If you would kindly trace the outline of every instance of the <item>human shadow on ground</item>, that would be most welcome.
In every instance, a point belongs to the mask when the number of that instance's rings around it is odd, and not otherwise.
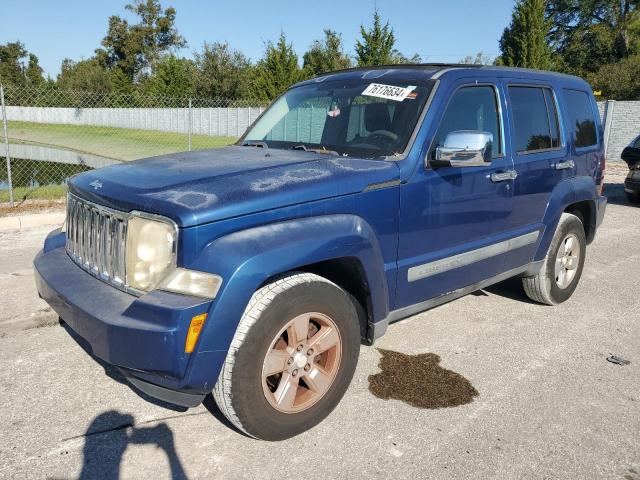
[[[152,427],[146,427],[136,426],[132,415],[110,410],[99,415],[93,420],[84,435],[83,462],[80,480],[98,479],[111,480],[120,478],[120,472],[123,455],[130,444],[135,445],[147,444],[156,446],[165,452],[170,466],[170,478],[175,479],[188,479],[176,451],[172,431],[166,423],[160,423]]]

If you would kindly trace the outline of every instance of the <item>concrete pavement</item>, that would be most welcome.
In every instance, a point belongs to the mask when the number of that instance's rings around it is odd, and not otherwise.
[[[516,280],[511,280],[392,325],[377,346],[407,355],[433,353],[440,357],[439,366],[452,372],[478,392],[457,406],[434,409],[420,409],[398,400],[377,399],[369,390],[369,376],[379,373],[380,352],[363,346],[354,380],[338,408],[316,428],[286,442],[270,443],[247,439],[224,423],[210,399],[202,406],[181,413],[144,400],[127,385],[114,369],[102,365],[87,354],[36,296],[29,264],[49,227],[0,233],[0,288],[4,293],[0,305],[0,389],[3,407],[0,411],[0,478],[261,478],[572,478],[614,478],[640,480],[640,257],[640,209],[625,203],[620,177],[607,176],[610,200],[605,223],[588,251],[582,282],[571,300],[555,308],[529,303]],[[612,353],[631,360],[631,365],[617,366],[605,360]],[[399,362],[397,376],[407,374]]]

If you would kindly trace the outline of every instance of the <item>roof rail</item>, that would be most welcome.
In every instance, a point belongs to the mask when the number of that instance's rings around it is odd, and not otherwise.
[[[486,67],[486,65],[472,64],[441,63],[440,63],[417,63],[413,64],[391,64],[353,67],[337,70],[324,72],[319,76],[335,73],[363,70],[395,69],[406,69],[417,68],[415,69],[432,68],[444,69],[453,68],[479,68]]]

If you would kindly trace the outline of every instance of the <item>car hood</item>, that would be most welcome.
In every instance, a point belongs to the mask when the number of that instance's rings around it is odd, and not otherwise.
[[[253,147],[230,146],[225,148],[167,155],[125,163],[83,173],[70,180],[69,187],[71,192],[97,204],[124,211],[138,210],[163,215],[172,219],[182,228],[276,208],[359,192],[372,185],[397,180],[399,176],[399,170],[395,162],[362,159],[294,150],[265,149]]]

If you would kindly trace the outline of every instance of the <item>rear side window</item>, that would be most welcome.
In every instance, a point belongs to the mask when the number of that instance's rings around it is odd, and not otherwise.
[[[500,124],[498,106],[495,88],[491,86],[472,86],[461,88],[455,92],[448,105],[435,137],[434,148],[438,146],[443,146],[448,134],[457,131],[469,130],[474,131],[485,131],[493,134],[493,157],[502,155],[501,147]]]
[[[516,151],[520,153],[559,148],[561,145],[558,116],[554,98],[550,89],[541,87],[528,87],[510,86],[509,91],[515,131],[515,143]]]
[[[573,134],[574,143],[576,148],[582,148],[592,146],[597,144],[596,124],[593,111],[591,107],[590,98],[588,94],[584,91],[572,90],[567,90],[564,91],[569,118],[571,122],[571,130]]]

